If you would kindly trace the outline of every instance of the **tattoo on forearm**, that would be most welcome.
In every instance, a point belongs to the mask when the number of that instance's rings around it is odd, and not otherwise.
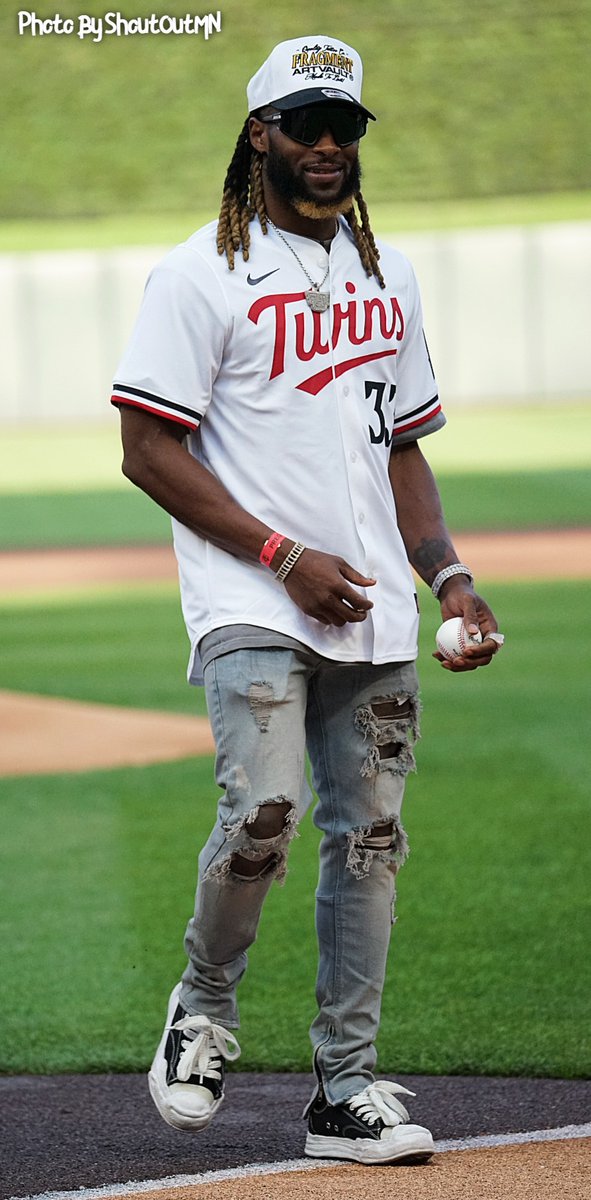
[[[424,577],[434,576],[440,568],[446,564],[446,560],[452,561],[454,554],[452,546],[445,539],[425,539],[413,550],[411,562]]]

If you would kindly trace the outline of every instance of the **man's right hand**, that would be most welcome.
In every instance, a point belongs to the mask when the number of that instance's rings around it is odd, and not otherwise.
[[[284,581],[284,586],[292,601],[307,615],[326,625],[344,626],[348,622],[364,621],[374,604],[349,584],[364,588],[375,586],[376,580],[362,575],[340,557],[306,548]]]
[[[121,415],[124,456],[124,474],[174,517],[196,533],[237,557],[257,563],[262,545],[272,532],[270,527],[243,509],[215,476],[192,456],[180,442],[186,433],[185,427],[138,408],[121,406]],[[284,585],[292,601],[307,615],[326,625],[340,626],[365,619],[373,605],[350,584],[363,588],[374,586],[376,580],[362,576],[341,557],[306,548],[286,578]],[[274,573],[295,543],[287,538],[273,560],[271,569]]]

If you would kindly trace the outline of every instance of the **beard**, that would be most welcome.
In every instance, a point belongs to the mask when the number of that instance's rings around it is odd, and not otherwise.
[[[317,220],[346,213],[352,208],[355,194],[360,191],[361,167],[358,157],[352,162],[348,175],[344,178],[337,195],[326,201],[319,200],[312,192],[306,181],[295,173],[287,159],[270,144],[265,160],[267,178],[279,196],[293,207],[302,216]]]

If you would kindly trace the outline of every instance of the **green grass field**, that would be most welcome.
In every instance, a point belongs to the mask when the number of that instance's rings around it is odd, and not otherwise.
[[[20,493],[3,495],[0,505],[0,549],[14,549],[95,545],[134,545],[170,542],[170,518],[144,495],[131,488],[115,490],[36,494]],[[591,523],[591,472],[581,470],[533,471],[518,475],[506,472],[466,475],[438,473],[438,482],[449,525],[453,531],[574,527]]]
[[[589,468],[591,455],[591,401],[587,398],[577,402],[514,406],[503,404],[449,407],[447,426],[422,444],[436,473],[467,475],[507,472],[520,476],[524,473]],[[121,448],[117,417],[100,425],[4,427],[0,444],[0,495],[31,493],[102,491],[111,489],[132,490],[121,474]],[[91,524],[99,525],[98,512]]]
[[[437,474],[448,522],[452,530],[517,529],[577,526],[591,524],[591,474],[589,470],[589,447],[591,443],[591,402],[552,406],[451,408],[446,428],[424,442],[424,451]],[[5,429],[0,447],[0,549],[53,546],[133,544],[170,541],[170,524],[167,516],[125,480],[120,471],[121,449],[116,421],[101,426],[84,428]]]
[[[380,1043],[383,1070],[579,1076],[591,1068],[583,1031],[588,1027],[589,984],[584,935],[589,912],[587,815],[588,777],[584,716],[588,688],[581,647],[589,644],[587,586],[575,584],[488,587],[509,642],[494,670],[451,679],[429,656],[438,611],[425,593],[422,664],[424,716],[418,775],[409,781],[405,819],[414,852],[400,877],[399,918],[394,937]],[[182,931],[191,907],[197,850],[213,819],[216,793],[208,759],[140,769],[3,780],[2,929],[6,969],[0,977],[0,1004],[4,1013],[3,1071],[143,1070],[160,1029],[164,996],[182,967]],[[116,703],[186,710],[196,698],[183,684],[184,646],[176,595],[166,597],[66,604],[46,610],[2,610],[0,626],[0,685]],[[307,1026],[313,1014],[314,939],[313,896],[316,873],[316,833],[308,820],[293,847],[286,888],[273,888],[242,994],[242,1069],[308,1069]],[[297,936],[286,936],[298,912]],[[260,1023],[261,1005],[270,1018]]]

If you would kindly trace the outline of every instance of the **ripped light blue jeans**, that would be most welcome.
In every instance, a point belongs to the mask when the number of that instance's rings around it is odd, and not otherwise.
[[[318,1014],[310,1030],[318,1068],[330,1103],[340,1103],[374,1081],[375,1051],[395,895],[395,876],[408,851],[400,816],[406,774],[414,768],[412,745],[418,734],[417,676],[414,663],[382,665],[333,663],[310,651],[281,648],[238,649],[211,662],[205,672],[207,702],[217,750],[216,779],[222,790],[217,821],[200,856],[195,915],[188,923],[185,944],[190,961],[183,976],[182,1004],[190,1012],[201,1012],[228,1028],[238,1028],[236,989],[247,965],[247,950],[254,941],[261,910],[272,881],[284,877],[289,843],[312,798],[304,770],[307,749],[318,799],[313,820],[322,832],[316,914],[319,957],[316,991]]]

